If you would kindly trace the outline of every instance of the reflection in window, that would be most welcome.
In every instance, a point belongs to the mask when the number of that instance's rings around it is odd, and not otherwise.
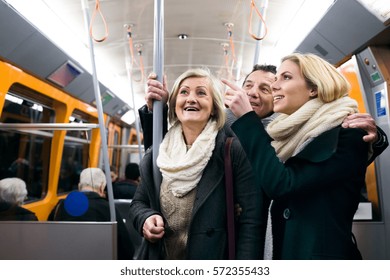
[[[43,198],[47,192],[48,182],[48,172],[44,171],[49,169],[49,162],[52,134],[47,132],[39,131],[0,130],[0,152],[1,156],[0,165],[0,179],[11,177],[18,177],[26,182],[28,193],[27,202],[37,200]],[[54,118],[54,111],[46,107],[36,103],[16,96],[11,94],[7,94],[6,99],[0,121],[4,123],[43,123],[52,122]]]
[[[67,193],[73,190],[77,190],[78,188],[79,177],[82,170],[88,167],[89,143],[91,136],[91,131],[68,130],[66,134],[64,148],[62,157],[61,164],[60,176],[58,184],[58,194]],[[74,112],[69,121],[71,123],[88,123],[89,121],[83,117],[82,113],[78,112]]]
[[[87,167],[87,162],[83,156],[83,150],[88,150],[90,145],[86,144],[78,143],[71,139],[65,141],[62,159],[61,164],[60,176],[58,184],[58,193],[66,193],[78,189],[79,176],[82,170]]]

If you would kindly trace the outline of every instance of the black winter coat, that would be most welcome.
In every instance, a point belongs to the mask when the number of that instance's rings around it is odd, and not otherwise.
[[[233,124],[232,129],[240,140],[254,169],[257,179],[268,196],[274,200],[272,206],[272,225],[274,245],[273,251],[275,259],[356,259],[361,258],[360,254],[352,240],[352,224],[354,215],[359,203],[360,190],[365,186],[365,175],[368,156],[368,144],[362,139],[366,132],[359,129],[345,129],[340,126],[325,132],[318,136],[296,155],[288,159],[284,164],[279,161],[274,149],[270,144],[271,140],[253,111],[244,115]]]
[[[0,221],[38,221],[38,219],[35,214],[35,213],[29,210],[19,206],[8,203],[3,201],[4,202],[0,202]]]
[[[223,130],[218,133],[215,148],[211,157],[196,188],[197,192],[193,207],[186,252],[186,259],[227,259],[227,223],[224,172],[224,145],[226,138],[225,132]],[[236,259],[259,259],[263,257],[264,242],[268,202],[264,198],[260,188],[255,186],[252,169],[241,146],[235,139],[232,144],[231,155],[233,164],[234,190],[235,201],[240,204],[243,210],[237,222]],[[131,205],[130,216],[136,229],[142,235],[142,228],[146,218],[154,214],[161,215],[159,201],[159,193],[154,192],[154,185],[152,173],[152,152],[149,148],[140,164],[141,183],[138,187]],[[149,259],[156,259],[163,258],[161,242],[150,245]]]

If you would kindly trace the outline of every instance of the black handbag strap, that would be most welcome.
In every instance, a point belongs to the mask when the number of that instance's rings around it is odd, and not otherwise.
[[[226,196],[227,212],[227,218],[228,240],[228,255],[229,259],[235,259],[235,231],[234,212],[234,208],[233,185],[233,177],[231,159],[230,148],[233,138],[234,137],[228,137],[225,143],[224,159],[225,173]]]

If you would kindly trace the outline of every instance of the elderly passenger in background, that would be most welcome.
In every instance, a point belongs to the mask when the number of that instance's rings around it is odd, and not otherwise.
[[[14,177],[15,178],[8,178],[0,180],[0,221],[8,220],[31,221],[38,221],[38,219],[35,214],[35,213],[29,210],[22,207],[23,203],[27,196],[27,190],[26,185],[24,181],[18,178]]]
[[[103,171],[99,168],[85,168],[80,174],[80,179],[78,187],[80,192],[84,194],[88,201],[88,204],[85,212],[74,214],[67,210],[64,199],[60,200],[50,213],[48,220],[51,221],[100,221],[98,222],[110,221],[111,218],[109,204],[105,197],[106,177]],[[118,259],[131,259],[134,252],[134,249],[131,243],[129,233],[125,226],[122,218],[118,210],[115,209],[117,225],[118,239]]]
[[[131,163],[131,162],[126,165],[125,172],[125,179],[121,180],[119,180],[113,185],[113,189],[114,199],[132,199],[138,186],[140,181],[140,177],[139,166],[137,163]]]

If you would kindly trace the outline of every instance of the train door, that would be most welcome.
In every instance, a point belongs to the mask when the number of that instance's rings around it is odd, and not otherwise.
[[[355,220],[353,230],[364,259],[390,259],[390,171],[390,148],[387,148],[375,161],[373,174],[367,176],[366,179],[367,184],[366,197],[372,211],[371,215],[366,215],[360,220]],[[390,60],[390,47],[369,47],[356,55],[352,60],[356,71],[363,99],[367,110],[375,120],[378,126],[388,135],[390,135],[389,102]]]

